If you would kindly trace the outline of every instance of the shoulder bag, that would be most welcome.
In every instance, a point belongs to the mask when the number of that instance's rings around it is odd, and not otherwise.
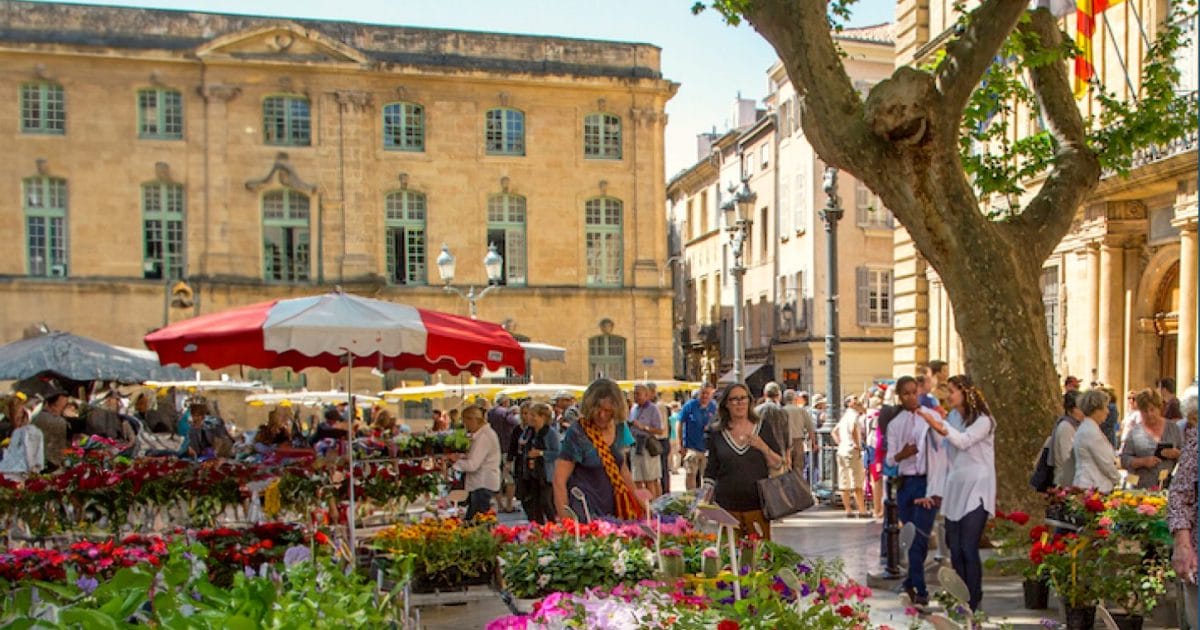
[[[758,480],[757,485],[763,512],[767,520],[776,520],[808,509],[815,505],[815,500],[810,486],[800,471],[784,466],[781,474],[768,476],[767,478]]]

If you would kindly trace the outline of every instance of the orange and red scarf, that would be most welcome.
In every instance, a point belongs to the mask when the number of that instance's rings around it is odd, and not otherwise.
[[[610,444],[606,444],[600,429],[588,420],[581,419],[579,423],[585,434],[597,450],[607,476],[613,488],[617,518],[628,521],[633,520],[642,520],[645,516],[645,510],[643,505],[639,503],[632,489],[628,486],[614,457]]]

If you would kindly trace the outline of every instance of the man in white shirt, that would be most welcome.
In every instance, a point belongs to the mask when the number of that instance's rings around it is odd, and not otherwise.
[[[486,513],[489,509],[494,495],[500,488],[500,468],[502,456],[498,436],[488,423],[484,421],[484,415],[481,407],[471,406],[463,411],[462,416],[467,430],[472,436],[470,449],[464,458],[461,454],[453,454],[449,455],[455,469],[465,473],[465,489],[468,493],[468,510],[465,516],[465,520],[471,520],[478,514]]]
[[[902,585],[914,605],[923,606],[929,602],[925,579],[925,562],[928,550],[929,538],[938,510],[936,503],[926,499],[928,463],[928,423],[916,412],[920,409],[918,385],[914,377],[904,376],[897,381],[896,389],[901,409],[888,423],[886,437],[887,449],[886,464],[898,467],[899,490],[896,498],[900,523],[913,523],[917,533],[908,550],[908,574]]]

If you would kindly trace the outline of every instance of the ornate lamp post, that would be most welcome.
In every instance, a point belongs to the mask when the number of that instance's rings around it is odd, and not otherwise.
[[[757,196],[748,186],[748,179],[743,177],[740,189],[736,184],[730,184],[729,191],[731,199],[721,206],[730,240],[729,243],[733,261],[730,271],[733,279],[734,295],[733,314],[733,362],[734,382],[741,383],[744,377],[744,336],[743,289],[742,282],[746,269],[743,263],[743,249],[752,222],[751,217],[754,203]]]
[[[836,446],[832,439],[832,432],[840,416],[840,374],[839,359],[840,347],[838,327],[838,303],[839,299],[837,233],[838,223],[844,215],[837,192],[837,182],[838,168],[826,167],[824,174],[823,188],[827,196],[827,203],[819,213],[825,223],[826,239],[826,257],[827,333],[825,337],[827,379],[827,407],[825,419],[819,430],[822,438],[820,495],[827,493],[831,501],[837,494],[834,486],[837,475],[836,468]]]
[[[471,319],[477,319],[477,302],[493,290],[500,288],[499,282],[503,271],[503,259],[499,254],[494,243],[488,245],[488,251],[483,259],[483,263],[488,279],[488,285],[478,292],[474,285],[468,287],[466,292],[456,287],[451,286],[455,276],[456,264],[456,259],[450,252],[448,245],[443,244],[441,252],[436,261],[439,274],[444,283],[444,291],[452,292],[467,300],[469,304],[469,312]]]

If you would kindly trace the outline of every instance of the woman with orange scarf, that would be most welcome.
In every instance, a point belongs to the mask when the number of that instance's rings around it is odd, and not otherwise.
[[[621,520],[637,520],[645,517],[644,501],[650,498],[645,490],[636,490],[626,458],[625,447],[620,439],[619,423],[625,420],[627,412],[623,394],[615,381],[601,378],[593,382],[583,394],[579,421],[569,427],[563,437],[553,482],[555,504],[559,518],[567,518],[573,511],[578,520],[585,521],[598,517],[614,517]],[[575,496],[577,487],[586,499],[586,505]]]

